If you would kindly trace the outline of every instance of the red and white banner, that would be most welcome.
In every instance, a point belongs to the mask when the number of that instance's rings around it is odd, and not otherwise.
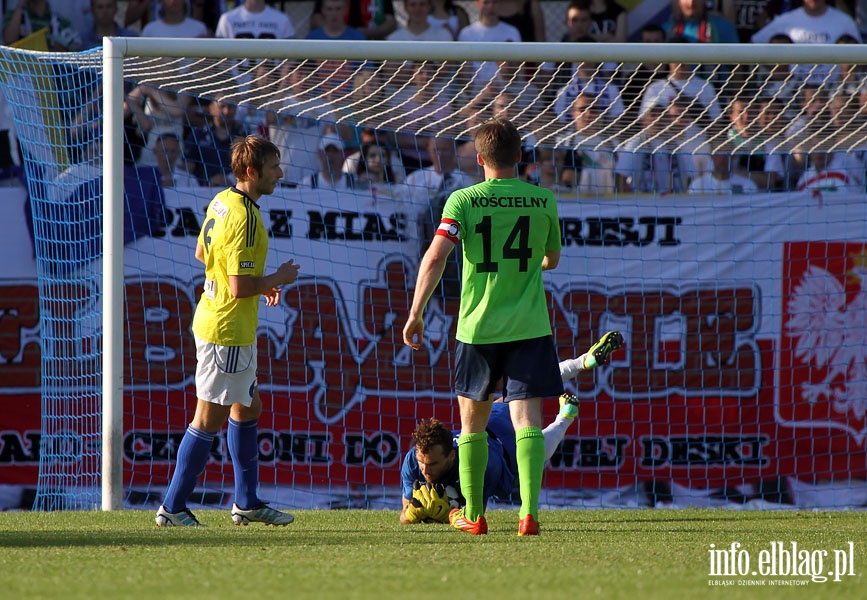
[[[582,375],[567,386],[583,398],[580,418],[547,468],[547,488],[626,490],[646,482],[666,482],[671,489],[756,491],[781,478],[809,485],[866,479],[867,395],[867,291],[867,215],[864,196],[804,194],[741,196],[661,196],[596,200],[559,199],[564,250],[559,268],[545,275],[560,358],[579,355],[605,330],[621,329],[627,342],[607,366]],[[449,378],[457,302],[431,300],[424,350],[413,353],[399,343],[418,264],[417,207],[389,197],[281,189],[261,202],[270,236],[270,265],[293,258],[301,265],[301,276],[276,308],[261,307],[259,331],[260,383],[267,414],[259,423],[262,482],[301,490],[332,486],[337,492],[398,484],[400,460],[418,418],[433,416],[457,423]],[[125,420],[126,481],[131,489],[163,486],[194,402],[195,353],[189,329],[203,274],[192,253],[211,190],[176,190],[167,197],[169,223],[159,236],[139,240],[125,250],[127,333]],[[38,464],[41,409],[39,285],[20,203],[8,193],[0,217],[0,250],[5,258],[0,287],[0,484],[35,485]],[[89,331],[95,290],[82,290],[75,306],[81,313],[76,332],[89,348],[99,343],[99,331]],[[218,440],[206,476],[206,486],[219,488],[232,477],[224,440]],[[557,401],[545,405],[553,419]]]

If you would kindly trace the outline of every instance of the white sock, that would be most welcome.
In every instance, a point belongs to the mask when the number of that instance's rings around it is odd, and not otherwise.
[[[545,445],[545,461],[549,460],[557,448],[563,440],[567,429],[577,419],[569,419],[558,414],[554,421],[542,431],[544,437]]]
[[[583,354],[576,358],[564,360],[559,363],[561,377],[564,382],[575,378],[581,370],[585,370],[584,362],[587,355]]]

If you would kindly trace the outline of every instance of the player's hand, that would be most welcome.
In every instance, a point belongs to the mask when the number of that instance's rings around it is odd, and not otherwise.
[[[424,325],[423,320],[420,316],[418,319],[412,320],[413,319],[408,320],[403,330],[403,338],[404,344],[410,347],[414,350],[418,350],[422,348],[422,344],[424,332]]]
[[[278,305],[280,300],[281,294],[280,288],[273,288],[268,291],[263,293],[262,295],[266,300],[266,306],[274,306]]]
[[[277,270],[276,273],[279,277],[282,284],[291,284],[296,280],[300,266],[295,264],[293,259],[290,260],[280,265]]]
[[[440,484],[435,485],[427,484],[419,490],[422,505],[426,511],[430,519],[444,523],[448,521],[448,516],[450,511],[450,507],[447,495],[445,491],[445,487]]]
[[[413,493],[409,504],[405,509],[404,514],[409,523],[420,523],[429,517],[422,503],[420,493],[422,485],[417,480],[413,485]]]

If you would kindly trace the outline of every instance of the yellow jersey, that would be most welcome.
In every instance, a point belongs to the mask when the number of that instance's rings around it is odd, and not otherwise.
[[[236,298],[232,295],[229,286],[229,275],[263,276],[268,246],[267,234],[258,205],[246,194],[233,187],[218,193],[208,206],[204,223],[197,242],[204,248],[205,278],[204,289],[194,315],[192,329],[196,336],[206,341],[223,346],[246,346],[255,344],[260,297]]]

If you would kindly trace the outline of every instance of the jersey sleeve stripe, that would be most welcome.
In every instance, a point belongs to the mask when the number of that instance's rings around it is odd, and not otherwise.
[[[246,247],[253,247],[255,242],[255,237],[257,222],[257,218],[256,211],[253,206],[251,201],[248,198],[244,198],[244,204],[246,211]]]

